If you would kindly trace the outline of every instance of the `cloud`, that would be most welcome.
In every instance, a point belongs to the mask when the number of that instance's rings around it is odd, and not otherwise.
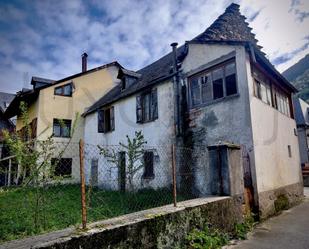
[[[166,0],[150,1],[137,1],[121,0],[109,1],[91,0],[86,2],[81,0],[59,1],[50,0],[25,2],[17,1],[3,1],[0,5],[0,71],[2,76],[0,80],[0,91],[14,92],[25,86],[29,86],[29,81],[24,78],[25,71],[30,77],[34,75],[54,79],[59,79],[81,71],[81,54],[86,51],[89,55],[89,68],[95,67],[116,60],[129,69],[137,70],[159,58],[171,50],[169,44],[175,41],[181,44],[202,32],[218,17],[231,2],[230,0],[219,1],[211,0],[181,1]],[[308,52],[308,46],[303,50],[296,50],[306,44],[304,37],[309,35],[307,28],[309,24],[306,14],[309,10],[307,2],[299,0],[292,1],[286,0],[260,1],[248,0],[239,0],[242,13],[248,17],[249,22],[269,57],[282,70],[297,58]]]
[[[270,61],[277,67],[279,71],[283,71],[309,53],[309,49],[305,37],[309,35],[309,22],[308,18],[304,18],[300,21],[298,12],[294,10],[300,10],[303,12],[309,12],[309,2],[306,0],[296,0],[292,1],[288,0],[271,0],[273,1],[263,0],[256,1],[254,0],[242,0],[240,3],[242,7],[242,10],[245,15],[249,14],[255,10],[261,10],[258,16],[250,22],[250,26],[252,27],[257,39],[259,40],[259,44],[263,46],[263,50],[267,55]]]

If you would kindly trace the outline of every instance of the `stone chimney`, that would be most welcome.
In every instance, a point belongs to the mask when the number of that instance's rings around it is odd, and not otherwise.
[[[87,53],[83,53],[82,56],[82,72],[88,71],[87,70],[87,57],[88,57]]]

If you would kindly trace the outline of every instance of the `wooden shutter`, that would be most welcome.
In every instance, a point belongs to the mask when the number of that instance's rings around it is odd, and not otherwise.
[[[115,120],[114,113],[114,109],[113,105],[110,109],[110,119],[111,131],[115,130]]]
[[[157,89],[153,89],[151,93],[151,120],[154,120],[158,118],[158,110],[157,95]]]
[[[36,118],[32,120],[31,125],[31,139],[32,139],[36,138],[37,134],[37,118]]]
[[[98,110],[97,117],[98,117],[97,121],[98,119],[98,133],[104,133],[104,110]]]
[[[139,96],[136,96],[136,122],[138,123],[142,122],[142,99],[141,95],[137,95]]]

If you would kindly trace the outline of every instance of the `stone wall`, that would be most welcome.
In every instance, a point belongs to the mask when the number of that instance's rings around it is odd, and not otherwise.
[[[303,192],[303,187],[302,183],[295,183],[297,184],[293,184],[276,189],[259,193],[259,205],[260,219],[264,219],[281,211],[280,209],[286,209],[291,207],[297,204],[302,200],[304,195]]]
[[[85,249],[122,248],[183,248],[186,235],[195,228],[203,228],[208,222],[215,227],[227,232],[232,231],[234,224],[242,221],[241,203],[236,199],[228,197],[209,197],[180,202],[177,208],[170,205],[158,208],[143,211],[91,224],[87,231],[80,231],[72,230],[69,234],[67,230],[63,235],[60,231],[56,236],[52,234],[34,237],[16,242],[7,243],[4,248],[25,248],[66,249],[81,248]]]

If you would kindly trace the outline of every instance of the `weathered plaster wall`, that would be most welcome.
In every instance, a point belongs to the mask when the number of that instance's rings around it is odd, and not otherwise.
[[[173,108],[173,85],[168,81],[157,86],[158,100],[158,119],[147,123],[136,123],[136,95],[128,97],[113,104],[115,117],[115,130],[107,133],[98,133],[97,123],[97,112],[90,114],[85,117],[85,143],[90,144],[86,149],[86,178],[89,179],[91,167],[91,160],[95,158],[99,160],[99,185],[114,188],[118,188],[118,169],[106,161],[103,156],[99,155],[98,150],[94,151],[97,145],[106,145],[111,146],[116,145],[115,149],[120,149],[119,142],[126,144],[126,136],[133,138],[135,135],[135,131],[142,131],[144,137],[147,142],[146,149],[154,151],[155,158],[154,163],[154,171],[155,177],[152,179],[141,179],[143,172],[142,168],[135,178],[136,185],[140,187],[163,187],[171,184],[171,143],[174,136],[173,124],[174,120]]]
[[[189,140],[192,139],[193,147],[195,151],[193,155],[194,165],[197,165],[195,176],[195,184],[198,191],[202,194],[210,194],[211,184],[212,180],[209,174],[209,158],[207,146],[226,141],[242,145],[243,149],[248,152],[253,165],[253,150],[251,124],[248,91],[246,65],[246,53],[244,48],[240,46],[210,45],[198,45],[194,44],[189,46],[189,53],[183,64],[183,68],[185,73],[235,51],[237,73],[238,95],[224,98],[216,101],[206,106],[190,110],[189,115]]]
[[[289,200],[289,205],[292,205],[301,199],[303,195],[303,191],[301,174],[299,148],[298,140],[295,134],[296,125],[295,120],[281,113],[274,108],[266,104],[254,96],[253,91],[253,79],[251,75],[250,61],[247,58],[248,83],[249,89],[250,109],[254,147],[254,154],[256,181],[256,185],[258,193],[258,197],[260,214],[262,218],[275,213],[274,206],[275,200],[281,195],[285,195]],[[291,157],[289,156],[288,145],[291,147]]]
[[[103,249],[111,248],[115,249],[158,248],[186,248],[185,243],[185,236],[195,228],[202,228],[210,223],[215,228],[221,229],[226,232],[233,231],[235,223],[240,223],[242,219],[241,205],[237,200],[226,197],[213,197],[193,200],[179,203],[177,209],[171,205],[139,212],[99,222],[89,226],[88,231],[69,231],[57,232],[14,242],[10,242],[4,245],[4,248],[10,249],[17,248],[24,249],[22,248],[69,249],[73,248],[94,249]]]
[[[281,113],[274,108],[264,103],[253,95],[253,81],[250,76],[248,83],[250,91],[250,101],[251,115],[255,156],[255,165],[257,177],[257,182],[258,192],[261,192],[275,189],[283,186],[301,182],[300,181],[300,160],[297,136],[295,134],[296,125],[295,120]],[[289,144],[291,148],[291,157],[289,157],[288,148]]]

